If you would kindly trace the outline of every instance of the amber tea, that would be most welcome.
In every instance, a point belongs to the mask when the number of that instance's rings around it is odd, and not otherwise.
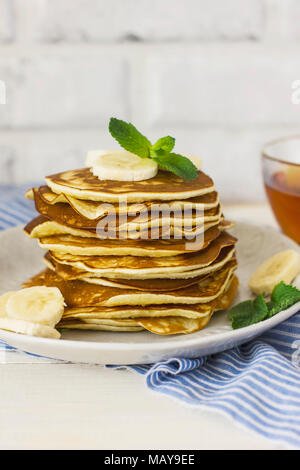
[[[272,174],[268,180],[265,183],[266,192],[276,218],[285,234],[300,244],[300,167],[296,166],[290,166],[282,171],[278,171]]]

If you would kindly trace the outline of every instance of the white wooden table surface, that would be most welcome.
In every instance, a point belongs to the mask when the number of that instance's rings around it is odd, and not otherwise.
[[[279,446],[237,425],[227,418],[218,413],[187,407],[181,403],[147,389],[142,376],[126,371],[109,370],[99,366],[68,364],[4,364],[0,365],[0,449],[7,449],[144,449],[275,449]],[[224,211],[227,217],[233,220],[242,220],[265,225],[276,225],[271,213],[266,205],[236,205],[224,207]]]

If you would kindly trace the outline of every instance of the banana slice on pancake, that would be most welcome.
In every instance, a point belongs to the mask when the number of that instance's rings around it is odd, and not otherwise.
[[[156,162],[149,158],[142,158],[132,153],[125,150],[101,150],[97,151],[90,151],[87,156],[86,161],[87,166],[91,168],[91,172],[101,180],[124,181],[143,181],[155,177],[158,171],[158,166]]]

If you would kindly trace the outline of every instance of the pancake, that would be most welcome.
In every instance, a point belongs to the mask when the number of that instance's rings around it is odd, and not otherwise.
[[[144,229],[150,227],[162,226],[167,222],[172,226],[180,226],[184,225],[192,227],[199,225],[207,224],[214,221],[220,221],[223,217],[220,204],[214,208],[203,211],[201,210],[197,211],[193,210],[184,212],[174,204],[160,203],[152,206],[152,211],[142,211],[139,215],[131,217],[124,221],[125,217],[120,217],[119,226],[122,227],[127,224],[130,229],[130,227]]]
[[[227,230],[235,226],[235,223],[226,219],[223,218],[220,222],[219,225],[219,229],[222,230]]]
[[[181,289],[197,283],[202,278],[220,269],[229,261],[235,258],[235,251],[233,247],[229,247],[226,249],[224,248],[217,260],[209,265],[198,270],[198,275],[195,274],[194,270],[184,271],[170,277],[163,274],[153,273],[147,278],[145,273],[137,271],[135,278],[131,276],[118,278],[116,274],[110,277],[82,271],[69,265],[57,263],[51,256],[49,252],[45,255],[44,260],[47,266],[58,274],[63,280],[79,280],[104,286],[117,287],[121,289],[133,289],[145,291],[164,291]]]
[[[168,279],[174,281],[190,280],[197,277],[201,278],[206,275],[214,272],[220,269],[229,261],[233,258],[235,254],[235,250],[232,248],[231,250],[229,249],[223,251],[214,263],[203,268],[196,269],[187,271],[175,272],[171,270],[167,273],[158,274],[154,273],[146,275],[141,271],[136,274],[136,279],[132,280],[132,283],[143,280],[149,282],[155,280],[159,285],[159,281],[164,281]],[[75,277],[75,279],[79,279],[89,283],[103,285],[103,276],[98,277],[91,273],[84,273],[79,277]],[[109,275],[107,272],[105,278],[110,279],[116,280],[119,282],[123,279],[127,281],[133,278],[124,277],[113,275]],[[64,268],[63,272],[66,272]],[[189,285],[193,285],[190,282]]]
[[[235,256],[235,251],[234,247],[228,247],[223,249],[215,261],[208,265],[200,268],[184,271],[176,271],[170,268],[168,272],[158,273],[154,272],[146,273],[142,270],[135,270],[134,277],[129,274],[111,272],[107,270],[101,273],[101,269],[96,272],[88,272],[80,270],[71,266],[59,264],[48,258],[45,263],[53,270],[54,270],[65,280],[82,280],[91,283],[101,285],[110,285],[108,281],[115,281],[119,285],[123,280],[123,287],[127,283],[132,287],[140,283],[140,287],[147,285],[149,286],[148,290],[160,290],[152,287],[154,281],[154,286],[159,286],[160,283],[167,286],[167,280],[170,280],[169,286],[175,281],[179,284],[184,281],[185,286],[194,284],[193,279],[202,277],[206,275],[214,272],[220,269]]]
[[[109,326],[117,326],[124,327],[128,326],[133,327],[137,327],[139,326],[136,320],[132,319],[123,319],[119,320],[115,319],[95,319],[91,320],[89,319],[85,319],[84,322],[88,324],[94,322],[92,323],[99,324]]]
[[[107,278],[103,277],[87,277],[89,273],[84,274],[78,270],[67,265],[61,265],[54,262],[49,253],[45,255],[44,260],[49,269],[56,272],[64,281],[79,280],[94,284],[122,289],[127,289],[138,290],[146,292],[161,292],[165,291],[167,292],[182,289],[197,284],[205,278],[219,270],[229,262],[236,259],[234,250],[232,249],[226,251],[216,262],[200,271],[198,276],[177,278],[167,277],[160,278],[138,279]],[[183,275],[189,275],[190,271],[187,273],[183,273]],[[94,276],[91,272],[89,276]],[[192,276],[194,274],[192,270],[191,272]]]
[[[205,327],[208,323],[212,315],[215,311],[229,308],[236,294],[238,286],[238,280],[236,276],[233,276],[225,292],[215,300],[208,304],[204,305],[198,305],[178,306],[178,305],[158,307],[157,306],[136,308],[128,307],[115,308],[93,307],[77,309],[66,309],[65,313],[58,327],[62,328],[100,330],[102,329],[102,323],[108,316],[117,318],[120,323],[125,319],[134,318],[135,323],[147,330],[153,333],[165,335],[172,334],[192,333]],[[138,316],[142,313],[148,315],[143,317]],[[202,315],[198,314],[202,311]]]
[[[208,277],[199,280],[197,284],[178,290],[171,290],[167,292],[150,292],[128,289],[120,289],[117,287],[112,287],[90,284],[83,281],[66,281],[57,275],[53,270],[47,269],[27,282],[24,287],[43,286],[59,288],[65,300],[66,304],[70,307],[78,307],[82,305],[89,306],[104,306],[111,307],[123,305],[148,305],[157,304],[180,303],[189,304],[210,302],[223,292],[237,265],[235,260],[231,260],[224,268]]]
[[[41,236],[45,234],[40,233],[39,244],[43,249],[56,252],[67,253],[74,255],[100,256],[113,255],[150,256],[150,257],[173,256],[179,254],[198,251],[204,249],[215,239],[220,235],[220,230],[215,226],[205,231],[202,237],[197,240],[191,242],[184,239],[168,238],[170,239],[156,239],[146,240],[140,239],[136,240],[128,239],[106,239],[83,237],[68,235],[57,235]],[[46,223],[43,220],[39,225],[39,217],[25,227],[25,233],[32,237],[37,227]],[[47,229],[45,232],[50,233]]]
[[[145,329],[152,333],[161,335],[180,334],[189,334],[202,329],[209,323],[212,313],[202,318],[191,319],[180,317],[154,318],[156,319],[143,318],[139,319],[139,324]]]
[[[97,256],[72,255],[67,253],[50,251],[51,258],[58,263],[72,266],[84,271],[93,272],[99,270],[103,273],[103,269],[117,271],[125,270],[128,274],[134,276],[135,272],[142,269],[149,273],[160,272],[169,272],[170,268],[181,271],[190,270],[203,267],[212,263],[219,255],[222,249],[226,247],[232,247],[237,242],[236,238],[226,232],[221,232],[218,236],[209,243],[208,247],[203,250],[189,253],[179,254],[175,256],[162,257],[154,258],[130,256],[122,256],[108,255],[103,257]]]
[[[111,220],[111,224],[107,225],[105,219],[103,219],[103,227],[98,225],[97,230],[93,229],[87,229],[89,230],[74,228],[59,223],[43,216],[39,216],[28,224],[25,228],[25,232],[32,238],[41,238],[54,235],[68,234],[77,237],[112,239],[126,239],[138,240],[140,239],[149,240],[168,239],[172,237],[179,238],[184,238],[190,240],[201,235],[205,231],[212,227],[218,226],[222,219],[218,218],[214,221],[192,227],[170,226],[169,222],[165,223],[163,227],[155,227],[143,230],[137,229],[128,225],[120,228],[116,227],[114,219]]]
[[[119,284],[120,280],[116,280],[115,284],[109,285],[108,279],[98,278],[89,278],[81,279],[82,281],[99,286],[108,286],[116,288],[124,292],[126,290],[131,290],[131,292],[138,292],[156,294],[171,294],[178,290],[178,295],[188,295],[194,293],[190,301],[186,300],[186,303],[196,303],[195,299],[199,293],[199,286],[202,288],[209,283],[213,284],[213,279],[216,279],[219,283],[221,273],[226,273],[226,269],[231,268],[233,272],[237,266],[236,257],[231,257],[218,271],[214,269],[210,272],[203,274],[193,278],[183,279],[174,279],[170,278],[145,280],[139,282],[144,282],[145,287],[144,290],[141,284],[138,289],[134,289],[134,285],[138,280],[129,281],[131,285],[129,286]],[[204,292],[204,290],[199,297],[199,303],[203,303],[200,298]],[[147,297],[143,296],[144,300]],[[161,288],[159,291],[159,284]]]
[[[84,277],[87,273],[83,273],[75,268],[67,265],[61,265],[53,260],[49,252],[45,255],[44,260],[49,269],[54,271],[63,279],[67,281],[70,280],[83,280],[86,282],[94,283],[99,285],[113,287],[117,287],[121,289],[130,289],[144,291],[162,291],[177,290],[197,283],[205,276],[199,276],[194,278],[182,279],[163,279],[163,283],[161,279],[109,279],[101,277],[95,278],[96,279]]]
[[[98,202],[81,200],[62,194],[57,194],[51,191],[46,185],[39,188],[27,191],[26,196],[29,199],[35,199],[36,190],[44,203],[54,205],[64,203],[64,206],[61,206],[64,211],[68,204],[73,210],[86,219],[93,220],[101,219],[102,217],[110,212],[110,207],[105,207],[100,201]],[[182,209],[187,209],[202,210],[206,211],[214,208],[219,205],[219,199],[218,195],[214,190],[212,192],[196,197],[185,200],[176,200],[169,202],[164,202],[164,204],[175,204]],[[146,201],[142,203],[123,204],[115,203],[111,207],[116,214],[120,213],[121,214],[136,215],[142,210],[146,208],[150,210],[153,205],[161,204],[161,201],[155,200],[157,201]]]
[[[214,184],[211,178],[202,172],[198,171],[198,177],[193,180],[184,180],[172,173],[160,170],[156,176],[148,180],[130,182],[105,180],[102,181],[97,177],[93,175],[89,168],[82,168],[84,169],[72,170],[46,177],[46,184],[54,193],[67,195],[77,199],[107,202],[119,203],[122,199],[128,202],[138,202],[158,200],[165,200],[186,199],[203,195],[214,191]]]
[[[87,307],[71,308],[67,307],[60,322],[85,321],[89,320],[91,322],[95,320],[110,319],[123,320],[145,318],[152,319],[170,317],[199,318],[203,318],[212,313],[212,310],[222,310],[228,308],[233,300],[238,284],[237,278],[234,274],[229,281],[226,289],[223,294],[213,301],[205,304],[189,304],[191,305],[177,304],[141,306],[98,307]]]
[[[225,309],[229,308],[236,294],[238,286],[238,280],[236,276],[234,276],[228,290],[215,301],[214,305],[211,306],[211,312],[206,317],[194,319],[167,317],[169,318],[140,318],[138,323],[147,330],[153,333],[162,335],[177,334],[189,334],[202,329],[209,323],[211,317],[216,310]]]
[[[119,211],[113,212],[116,206],[112,206],[110,217],[104,213],[111,209],[104,209],[111,204],[103,204],[103,216],[93,220],[88,219],[77,212],[69,205],[62,203],[52,204],[46,201],[41,195],[40,190],[34,188],[34,197],[36,209],[43,216],[61,225],[81,230],[87,230],[96,233],[97,227],[101,219],[105,219],[103,223],[115,222],[117,231],[121,229],[134,230],[146,230],[150,227],[158,227],[167,224],[171,226],[181,226],[184,224],[186,228],[213,222],[220,222],[222,215],[221,207],[219,205],[205,211],[200,210],[196,211],[183,212],[178,206],[173,203],[168,204],[159,202],[157,205],[152,205],[153,213],[147,208],[138,215],[132,215],[120,214]]]
[[[204,317],[196,319],[191,319],[183,317],[171,317],[150,319],[140,318],[135,322],[137,326],[122,325],[121,321],[116,325],[106,325],[104,320],[95,320],[87,321],[83,320],[79,321],[66,321],[62,320],[58,327],[62,329],[71,329],[97,331],[105,331],[124,332],[148,330],[150,332],[161,335],[191,333],[199,330],[205,327],[208,323],[210,319],[211,315],[207,315]]]
[[[60,276],[67,280],[72,279],[89,278],[87,277],[117,279],[119,283],[123,279],[124,284],[130,282],[136,283],[137,280],[147,280],[148,283],[150,279],[186,279],[198,276],[220,268],[234,255],[234,246],[236,239],[225,232],[216,239],[204,250],[193,253],[187,253],[175,256],[156,257],[114,256],[76,256],[68,254],[55,252],[51,252],[47,255],[47,259],[54,264],[55,268]]]
[[[64,329],[72,329],[93,330],[102,331],[123,332],[127,332],[142,331],[144,328],[137,322],[133,320],[107,320],[103,319],[99,320],[95,319],[96,320],[81,320],[80,322],[68,321],[61,323],[57,328]]]

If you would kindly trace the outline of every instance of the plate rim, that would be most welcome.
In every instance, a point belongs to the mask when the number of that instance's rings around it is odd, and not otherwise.
[[[0,340],[2,335],[12,338],[21,335],[24,341],[29,343],[36,342],[42,343],[54,346],[56,344],[66,344],[66,343],[72,347],[81,348],[89,347],[91,349],[100,350],[98,351],[113,349],[121,351],[126,350],[130,344],[131,350],[138,352],[143,352],[146,348],[148,351],[153,350],[159,350],[164,349],[165,352],[169,349],[179,348],[189,346],[196,346],[201,339],[201,345],[207,346],[214,341],[216,337],[221,338],[228,339],[228,337],[233,339],[242,333],[248,333],[255,332],[258,334],[269,329],[269,325],[275,326],[293,315],[300,310],[300,301],[287,309],[280,312],[271,318],[246,327],[215,334],[201,338],[197,337],[191,338],[187,344],[186,339],[188,335],[182,335],[182,344],[180,341],[175,343],[171,342],[162,343],[136,343],[132,342],[116,343],[110,342],[61,339],[45,338],[19,334],[5,330],[0,329]],[[254,336],[249,334],[249,340]]]

